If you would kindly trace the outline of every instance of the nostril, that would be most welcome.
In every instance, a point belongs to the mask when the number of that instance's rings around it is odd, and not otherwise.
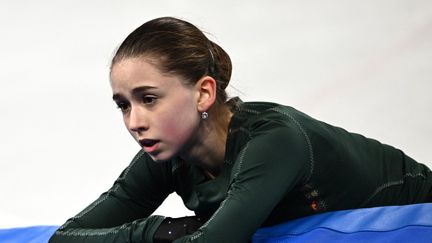
[[[130,127],[130,130],[133,132],[141,132],[147,130],[144,126],[137,126],[135,127]]]

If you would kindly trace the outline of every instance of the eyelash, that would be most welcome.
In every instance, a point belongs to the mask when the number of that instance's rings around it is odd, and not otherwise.
[[[130,105],[128,103],[124,102],[121,102],[117,103],[117,108],[121,110],[123,113],[127,111],[129,109]]]
[[[153,105],[155,104],[157,97],[153,95],[143,95],[141,98],[141,100],[144,105],[149,105],[147,106]],[[124,114],[130,107],[130,104],[127,102],[118,102],[117,104],[117,108],[121,110]]]
[[[157,97],[153,95],[143,95],[141,99],[142,103],[148,105],[154,105],[154,104],[156,101]]]

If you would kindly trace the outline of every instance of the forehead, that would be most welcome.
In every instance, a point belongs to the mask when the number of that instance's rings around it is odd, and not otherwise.
[[[174,86],[179,85],[181,80],[178,76],[171,74],[167,73],[163,73],[157,66],[157,62],[150,59],[141,57],[135,58],[127,58],[120,61],[116,63],[112,66],[110,76],[112,89],[115,90],[129,89],[144,85],[157,87]]]
[[[143,78],[153,78],[161,76],[166,76],[157,68],[157,64],[145,58],[127,58],[119,61],[112,66],[110,75],[111,81],[122,81],[134,79],[138,77]]]

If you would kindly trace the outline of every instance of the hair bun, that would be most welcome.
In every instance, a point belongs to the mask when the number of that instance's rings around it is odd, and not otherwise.
[[[221,89],[225,90],[229,83],[231,78],[232,70],[232,63],[230,58],[228,54],[218,45],[212,41],[210,41],[211,46],[211,50],[214,56],[215,62],[215,71],[217,80]]]

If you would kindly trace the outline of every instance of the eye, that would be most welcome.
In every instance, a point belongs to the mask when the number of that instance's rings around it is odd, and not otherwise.
[[[157,97],[153,95],[144,95],[143,94],[142,99],[143,104],[149,105],[153,105],[156,101]]]
[[[129,103],[125,102],[117,102],[117,108],[119,109],[124,113],[128,110],[130,106]]]

